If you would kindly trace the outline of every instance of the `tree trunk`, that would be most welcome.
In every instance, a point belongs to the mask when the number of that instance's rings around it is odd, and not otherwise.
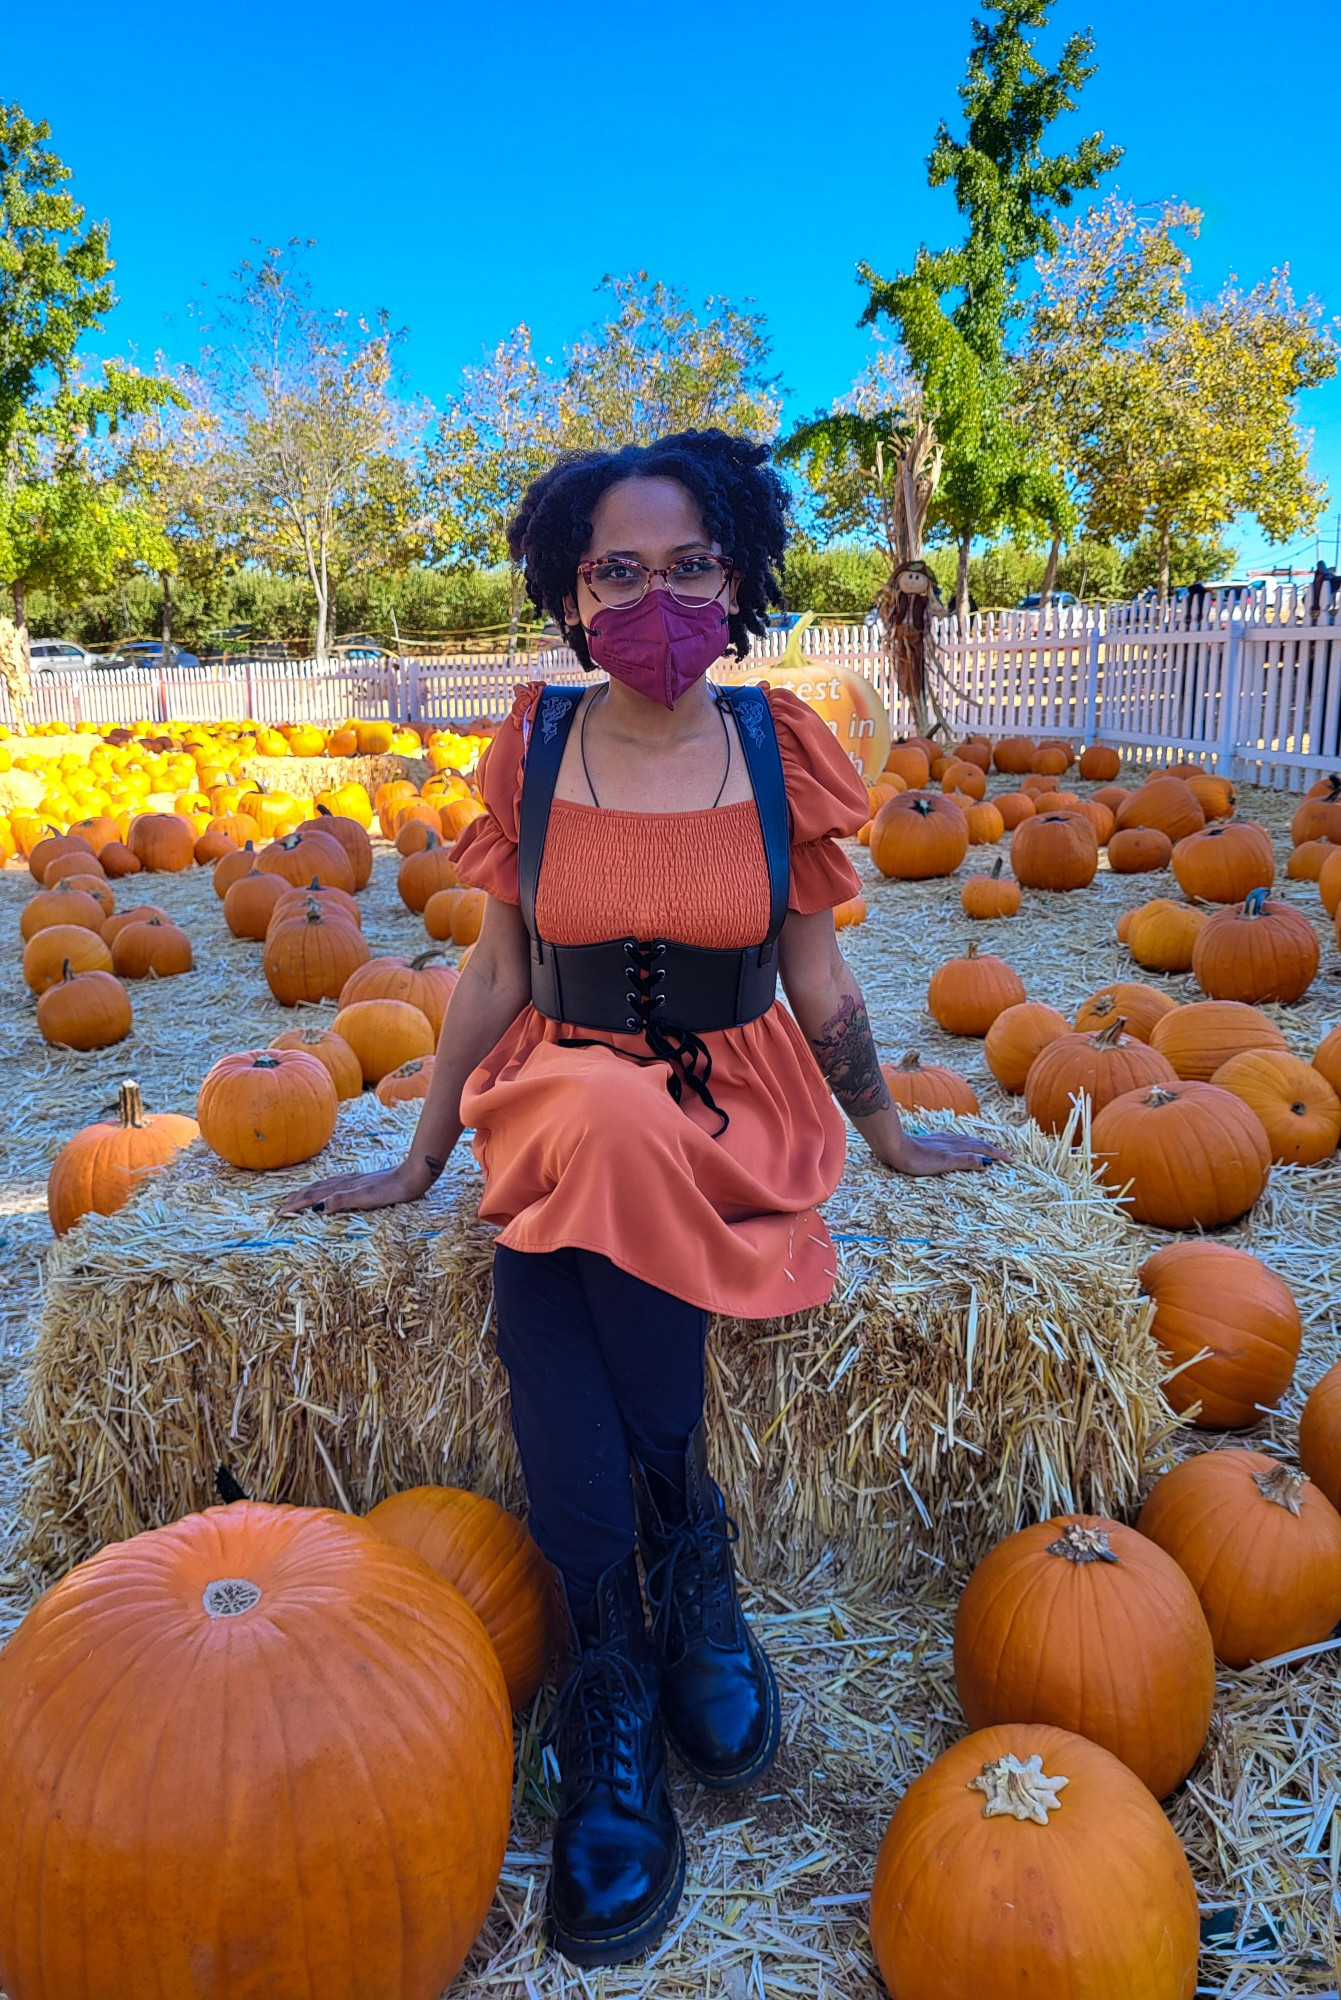
[[[955,612],[960,624],[961,631],[966,627],[969,616],[969,600],[968,577],[972,535],[970,531],[961,537],[959,543],[955,598]]]
[[[524,590],[523,572],[520,566],[514,565],[510,569],[509,590],[509,622],[507,651],[509,668],[514,667],[517,640]]]
[[[23,628],[26,623],[26,593],[24,584],[16,579],[11,586],[14,611],[14,622],[17,628]]]
[[[161,571],[160,578],[162,589],[162,608],[161,631],[164,664],[167,664],[172,640],[173,606],[171,573]]]
[[[1055,588],[1061,542],[1060,535],[1053,534],[1040,592],[1040,608],[1045,609],[1049,606]]]
[[[1170,593],[1171,536],[1171,522],[1166,520],[1159,523],[1159,575],[1158,580],[1159,602],[1162,608],[1168,605]]]

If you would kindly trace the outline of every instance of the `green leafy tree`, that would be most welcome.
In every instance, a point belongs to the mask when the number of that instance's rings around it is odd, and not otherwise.
[[[529,328],[519,325],[482,364],[464,370],[461,388],[447,403],[428,452],[430,490],[434,500],[434,553],[442,560],[490,565],[507,560],[506,530],[528,484],[564,450],[612,449],[686,429],[716,426],[763,438],[775,434],[781,401],[776,378],[767,375],[769,344],[762,314],[736,310],[727,299],[709,297],[699,317],[680,290],[638,273],[619,279],[607,276],[598,289],[612,301],[605,318],[566,349],[559,363],[536,357]],[[519,571],[511,580],[509,646],[513,646],[524,600]]]
[[[882,551],[866,546],[838,545],[819,549],[796,542],[788,550],[784,565],[783,579],[787,604],[794,610],[859,617],[871,610],[889,571]]]
[[[84,209],[68,191],[69,171],[47,143],[51,128],[26,116],[17,104],[0,104],[0,579],[11,588],[16,626],[25,627],[27,593],[38,587],[65,597],[103,588],[119,569],[155,551],[153,523],[115,491],[104,491],[96,448],[127,416],[154,408],[170,391],[133,369],[110,362],[91,375],[80,365],[79,343],[98,329],[115,302],[106,224],[86,224]]]
[[[1044,137],[1057,119],[1075,110],[1079,94],[1094,72],[1092,35],[1070,35],[1055,68],[1048,69],[1036,57],[1030,31],[1046,26],[1051,0],[998,0],[988,21],[975,21],[968,72],[960,93],[967,120],[962,140],[941,124],[927,166],[931,187],[952,184],[966,231],[962,244],[934,254],[921,246],[910,271],[887,280],[866,263],[859,268],[869,294],[863,324],[888,319],[897,333],[945,459],[936,497],[936,520],[957,542],[956,609],[966,611],[971,541],[1005,526],[1020,529],[1054,528],[1068,518],[1066,488],[1019,420],[1010,356],[1010,329],[1020,310],[1018,287],[1022,267],[1056,243],[1052,211],[1067,207],[1115,165],[1121,150],[1104,146],[1101,133],[1088,136],[1069,152],[1046,153]]]
[[[429,544],[428,512],[410,462],[423,415],[399,401],[394,392],[394,350],[400,339],[383,312],[368,320],[318,307],[301,266],[302,244],[294,241],[285,250],[267,249],[258,264],[242,263],[198,371],[224,424],[230,489],[241,514],[247,556],[278,573],[305,576],[315,602],[317,658],[327,654],[339,577],[365,567],[395,574],[423,555]]]
[[[243,556],[238,512],[231,488],[222,419],[200,377],[183,368],[168,378],[160,364],[160,376],[170,381],[174,396],[122,427],[115,442],[114,478],[156,527],[173,560],[159,571],[158,623],[165,649],[172,641],[176,592],[180,585],[206,604]]]
[[[778,377],[766,373],[770,348],[763,314],[737,309],[726,297],[708,296],[700,316],[689,304],[681,288],[656,281],[641,271],[620,279],[607,275],[597,289],[612,301],[606,317],[567,349],[560,398],[560,433],[565,449],[614,449],[692,428],[717,427],[764,440],[777,432],[781,403]]]
[[[1308,471],[1308,438],[1297,423],[1298,396],[1336,373],[1338,342],[1316,301],[1296,302],[1285,271],[1275,271],[1248,290],[1231,280],[1214,298],[1198,303],[1189,296],[1190,256],[1177,237],[1198,231],[1200,212],[1174,203],[1150,218],[1116,197],[1062,231],[1055,250],[1038,261],[1039,293],[1031,317],[1030,372],[1036,404],[1048,407],[1080,494],[1086,530],[1101,539],[1154,544],[1156,581],[1163,598],[1173,583],[1177,542],[1213,536],[1242,515],[1255,518],[1269,541],[1282,541],[1307,531],[1319,517],[1326,494]]]

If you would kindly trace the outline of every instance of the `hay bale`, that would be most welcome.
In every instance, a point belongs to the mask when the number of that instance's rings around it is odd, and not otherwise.
[[[345,758],[251,757],[238,761],[239,780],[267,790],[285,790],[300,799],[310,799],[327,790],[352,781],[363,785],[371,799],[380,785],[407,777],[420,788],[433,769],[425,758],[391,754]]]
[[[196,1144],[117,1217],[90,1219],[53,1249],[28,1386],[25,1435],[35,1462],[24,1500],[26,1559],[50,1575],[110,1540],[209,1503],[215,1466],[225,1462],[255,1498],[368,1508],[388,1492],[425,1480],[467,1484],[515,1505],[522,1497],[503,1376],[489,1336],[491,1230],[477,1222],[478,1174],[463,1148],[428,1202],[364,1217],[273,1219],[281,1190],[312,1177],[312,1167],[261,1177],[227,1169]],[[1019,1522],[1068,1506],[1128,1514],[1170,1431],[1158,1393],[1159,1366],[1135,1284],[1135,1245],[1118,1210],[1091,1184],[1086,1157],[1032,1131],[1005,1135],[1017,1158],[1010,1173],[915,1182],[885,1173],[858,1148],[827,1215],[839,1239],[840,1282],[829,1306],[772,1322],[717,1321],[711,1346],[711,1426],[719,1475],[742,1526],[744,1559],[755,1575],[794,1578],[828,1555],[851,1578],[903,1584],[962,1574],[990,1543]],[[416,1111],[387,1112],[370,1097],[346,1108],[321,1172],[401,1157]]]

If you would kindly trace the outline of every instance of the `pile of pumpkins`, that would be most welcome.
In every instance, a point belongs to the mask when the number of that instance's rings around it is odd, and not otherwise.
[[[1024,982],[1006,961],[970,945],[965,955],[939,965],[928,983],[927,1009],[946,1033],[983,1040],[986,1065],[1004,1091],[1024,1097],[1026,1111],[1045,1131],[1063,1132],[1083,1098],[1092,1113],[1091,1142],[1096,1173],[1138,1222],[1167,1230],[1214,1229],[1240,1219],[1262,1195],[1273,1163],[1313,1167],[1333,1157],[1341,1140],[1341,1027],[1326,1033],[1309,1062],[1292,1053],[1280,1028],[1262,1009],[1239,1000],[1180,1002],[1159,988],[1133,981],[1113,982],[1084,999],[1072,1020],[1050,1005],[1029,1001]],[[966,1078],[912,1054],[882,1068],[895,1103],[910,1109],[976,1113],[979,1101]]]
[[[327,732],[306,723],[269,728],[250,722],[217,725],[171,724],[161,731],[148,723],[97,732],[85,724],[75,733],[99,736],[87,757],[71,750],[49,757],[35,751],[3,752],[5,765],[42,777],[47,789],[33,809],[0,819],[0,862],[27,855],[32,845],[49,834],[113,821],[118,842],[127,844],[130,822],[153,802],[166,800],[203,835],[217,817],[243,814],[255,818],[263,835],[290,830],[311,810],[308,802],[269,782],[259,787],[244,774],[248,759],[395,754],[426,759],[434,775],[424,789],[430,797],[435,779],[443,800],[472,796],[467,784],[491,738],[493,724],[474,723],[468,730],[416,729],[387,722],[349,722]],[[332,786],[316,796],[334,812],[352,812],[370,825],[374,806],[363,787],[332,773]],[[45,733],[72,733],[52,724]]]
[[[257,847],[248,825],[218,823],[199,837],[175,815],[143,815],[129,831],[146,869],[187,867],[214,854],[213,885],[231,935],[263,945],[261,970],[274,998],[288,1008],[334,1000],[339,1008],[330,1025],[287,1029],[269,1047],[232,1054],[214,1065],[200,1087],[195,1120],[146,1113],[135,1083],[124,1085],[116,1117],[82,1128],[61,1151],[49,1176],[48,1203],[53,1229],[62,1234],[86,1213],[115,1214],[142,1179],[198,1134],[219,1157],[241,1170],[268,1170],[300,1164],[320,1151],[334,1134],[339,1104],[369,1087],[389,1106],[427,1095],[438,1041],[458,972],[434,945],[412,958],[372,955],[363,936],[358,895],[371,878],[374,850],[362,820],[322,808],[291,831]],[[191,966],[191,944],[157,906],[145,904],[114,915],[112,895],[87,832],[48,837],[31,852],[30,867],[43,886],[24,909],[25,975],[39,996],[37,1024],[49,1041],[79,1050],[109,1046],[130,1032],[132,1010],[120,976],[162,977]],[[476,800],[426,793],[399,779],[382,788],[372,806],[397,845],[398,890],[407,909],[423,916],[430,939],[470,945],[478,934],[485,896],[459,882],[450,855],[454,835],[481,812]]]

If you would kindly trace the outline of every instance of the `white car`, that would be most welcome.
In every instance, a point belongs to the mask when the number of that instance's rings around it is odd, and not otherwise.
[[[93,667],[101,668],[107,664],[103,657],[76,643],[52,638],[42,639],[31,640],[29,650],[32,668],[37,671],[49,671],[61,668]]]

